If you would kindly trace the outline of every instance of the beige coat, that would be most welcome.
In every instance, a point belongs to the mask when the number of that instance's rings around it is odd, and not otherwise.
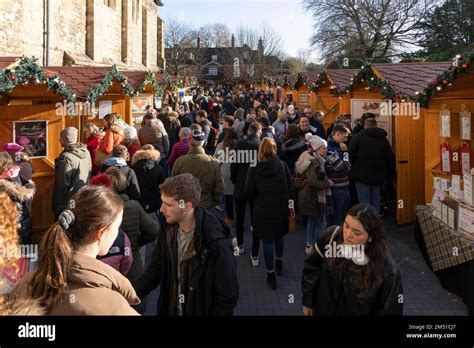
[[[141,303],[129,280],[113,268],[103,262],[81,254],[74,252],[71,270],[68,276],[68,282],[69,290],[64,299],[54,306],[48,314],[51,315],[140,315],[129,305],[135,305]],[[31,271],[22,279],[14,290],[15,294],[20,298],[29,298],[28,286],[33,274]]]

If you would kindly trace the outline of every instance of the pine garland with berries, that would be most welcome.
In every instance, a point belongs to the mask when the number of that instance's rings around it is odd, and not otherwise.
[[[103,95],[113,84],[114,79],[121,84],[123,88],[124,94],[128,95],[133,96],[135,92],[133,88],[128,81],[127,77],[117,69],[118,68],[114,65],[111,70],[107,73],[98,85],[97,85],[91,90],[86,98],[86,101],[93,105],[97,99]]]
[[[0,93],[9,93],[18,85],[26,86],[30,83],[37,85],[42,84],[46,84],[48,89],[54,93],[62,96],[66,99],[68,103],[76,101],[76,97],[71,90],[57,74],[41,67],[36,63],[38,59],[34,57],[22,57],[18,65],[13,68],[0,70]]]

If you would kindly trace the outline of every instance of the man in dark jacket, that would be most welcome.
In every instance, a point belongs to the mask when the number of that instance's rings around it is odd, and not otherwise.
[[[245,184],[247,173],[251,163],[231,163],[230,169],[231,175],[231,180],[234,184],[234,190],[233,194],[236,212],[236,227],[237,241],[239,248],[239,253],[244,254],[244,225],[247,202],[249,203],[250,207],[251,220],[252,220],[253,208],[253,203],[245,193]],[[259,123],[254,122],[249,125],[247,133],[249,137],[236,143],[235,148],[236,151],[245,151],[251,153],[257,154],[260,143],[261,127]]]
[[[367,118],[364,123],[364,130],[355,135],[349,144],[349,158],[352,164],[350,175],[356,182],[356,186],[359,202],[371,205],[377,212],[380,212],[380,201],[381,197],[380,190],[381,186],[388,180],[394,168],[392,152],[390,145],[386,137],[387,133],[382,129],[377,127],[377,121],[373,118]]]
[[[260,124],[261,128],[261,133],[260,140],[262,140],[267,137],[268,137],[272,138],[275,142],[277,147],[278,154],[281,150],[281,146],[282,144],[280,138],[276,135],[275,135],[270,127],[270,121],[268,117],[266,117],[268,116],[258,117],[257,122]]]
[[[89,181],[92,165],[90,154],[86,146],[77,142],[78,136],[78,130],[73,127],[67,127],[60,132],[60,140],[61,144],[64,148],[63,152],[55,159],[55,177],[53,189],[52,204],[52,208],[56,217],[67,207],[72,196],[83,186]]]
[[[235,260],[230,229],[220,220],[205,208],[199,205],[200,197],[200,182],[190,174],[182,174],[167,179],[160,187],[163,204],[160,210],[162,214],[160,218],[161,232],[158,237],[151,263],[143,276],[133,284],[138,295],[141,299],[160,285],[160,296],[158,302],[157,314],[161,316],[189,316],[232,315],[238,300],[239,290]]]
[[[216,132],[212,126],[211,122],[208,119],[208,113],[204,110],[200,110],[196,115],[196,122],[202,127],[202,131],[205,135],[204,148],[206,153],[212,155],[214,154],[216,145],[217,145],[217,141]]]
[[[232,128],[234,124],[234,117],[232,116],[225,116],[223,120],[223,127],[222,131],[219,135],[218,142],[217,142],[218,144],[222,142],[228,129]]]
[[[324,114],[323,112],[318,110],[313,114],[311,114],[311,108],[308,107],[304,109],[304,113],[309,117],[310,125],[316,129],[316,135],[317,135],[323,139],[327,140],[327,137],[325,129],[321,122],[324,118]]]

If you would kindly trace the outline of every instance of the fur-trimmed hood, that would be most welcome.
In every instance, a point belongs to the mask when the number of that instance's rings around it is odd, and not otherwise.
[[[117,124],[112,124],[109,129],[111,132],[122,136],[123,138],[124,134],[124,128]]]
[[[133,156],[132,161],[132,166],[137,162],[143,159],[151,160],[156,162],[160,160],[160,152],[157,150],[137,150]]]
[[[308,168],[312,162],[316,162],[317,165],[319,165],[319,162],[316,154],[314,154],[314,155],[307,151],[306,151],[302,153],[298,159],[295,164],[295,169],[298,174],[303,174]]]
[[[21,186],[15,183],[5,179],[0,179],[0,191],[4,192],[14,201],[24,202],[33,199],[34,194],[36,189],[33,187]]]

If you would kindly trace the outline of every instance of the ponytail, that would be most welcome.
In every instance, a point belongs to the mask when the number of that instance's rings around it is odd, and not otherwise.
[[[38,261],[39,267],[35,272],[29,285],[31,290],[32,297],[40,300],[42,304],[46,307],[48,311],[56,304],[57,304],[67,291],[67,279],[72,260],[71,256],[72,252],[71,244],[65,230],[61,226],[59,222],[55,222],[42,238],[40,244],[41,253]]]
[[[63,211],[56,222],[51,227],[42,238],[39,246],[40,252],[38,263],[38,268],[29,284],[29,292],[32,297],[40,300],[49,312],[68,292],[68,276],[73,260],[73,251],[84,245],[91,243],[92,235],[101,228],[110,226],[123,210],[123,203],[119,196],[111,189],[103,186],[94,186],[86,185],[75,194],[70,202],[70,208]],[[103,207],[100,209],[94,209],[90,207]]]

